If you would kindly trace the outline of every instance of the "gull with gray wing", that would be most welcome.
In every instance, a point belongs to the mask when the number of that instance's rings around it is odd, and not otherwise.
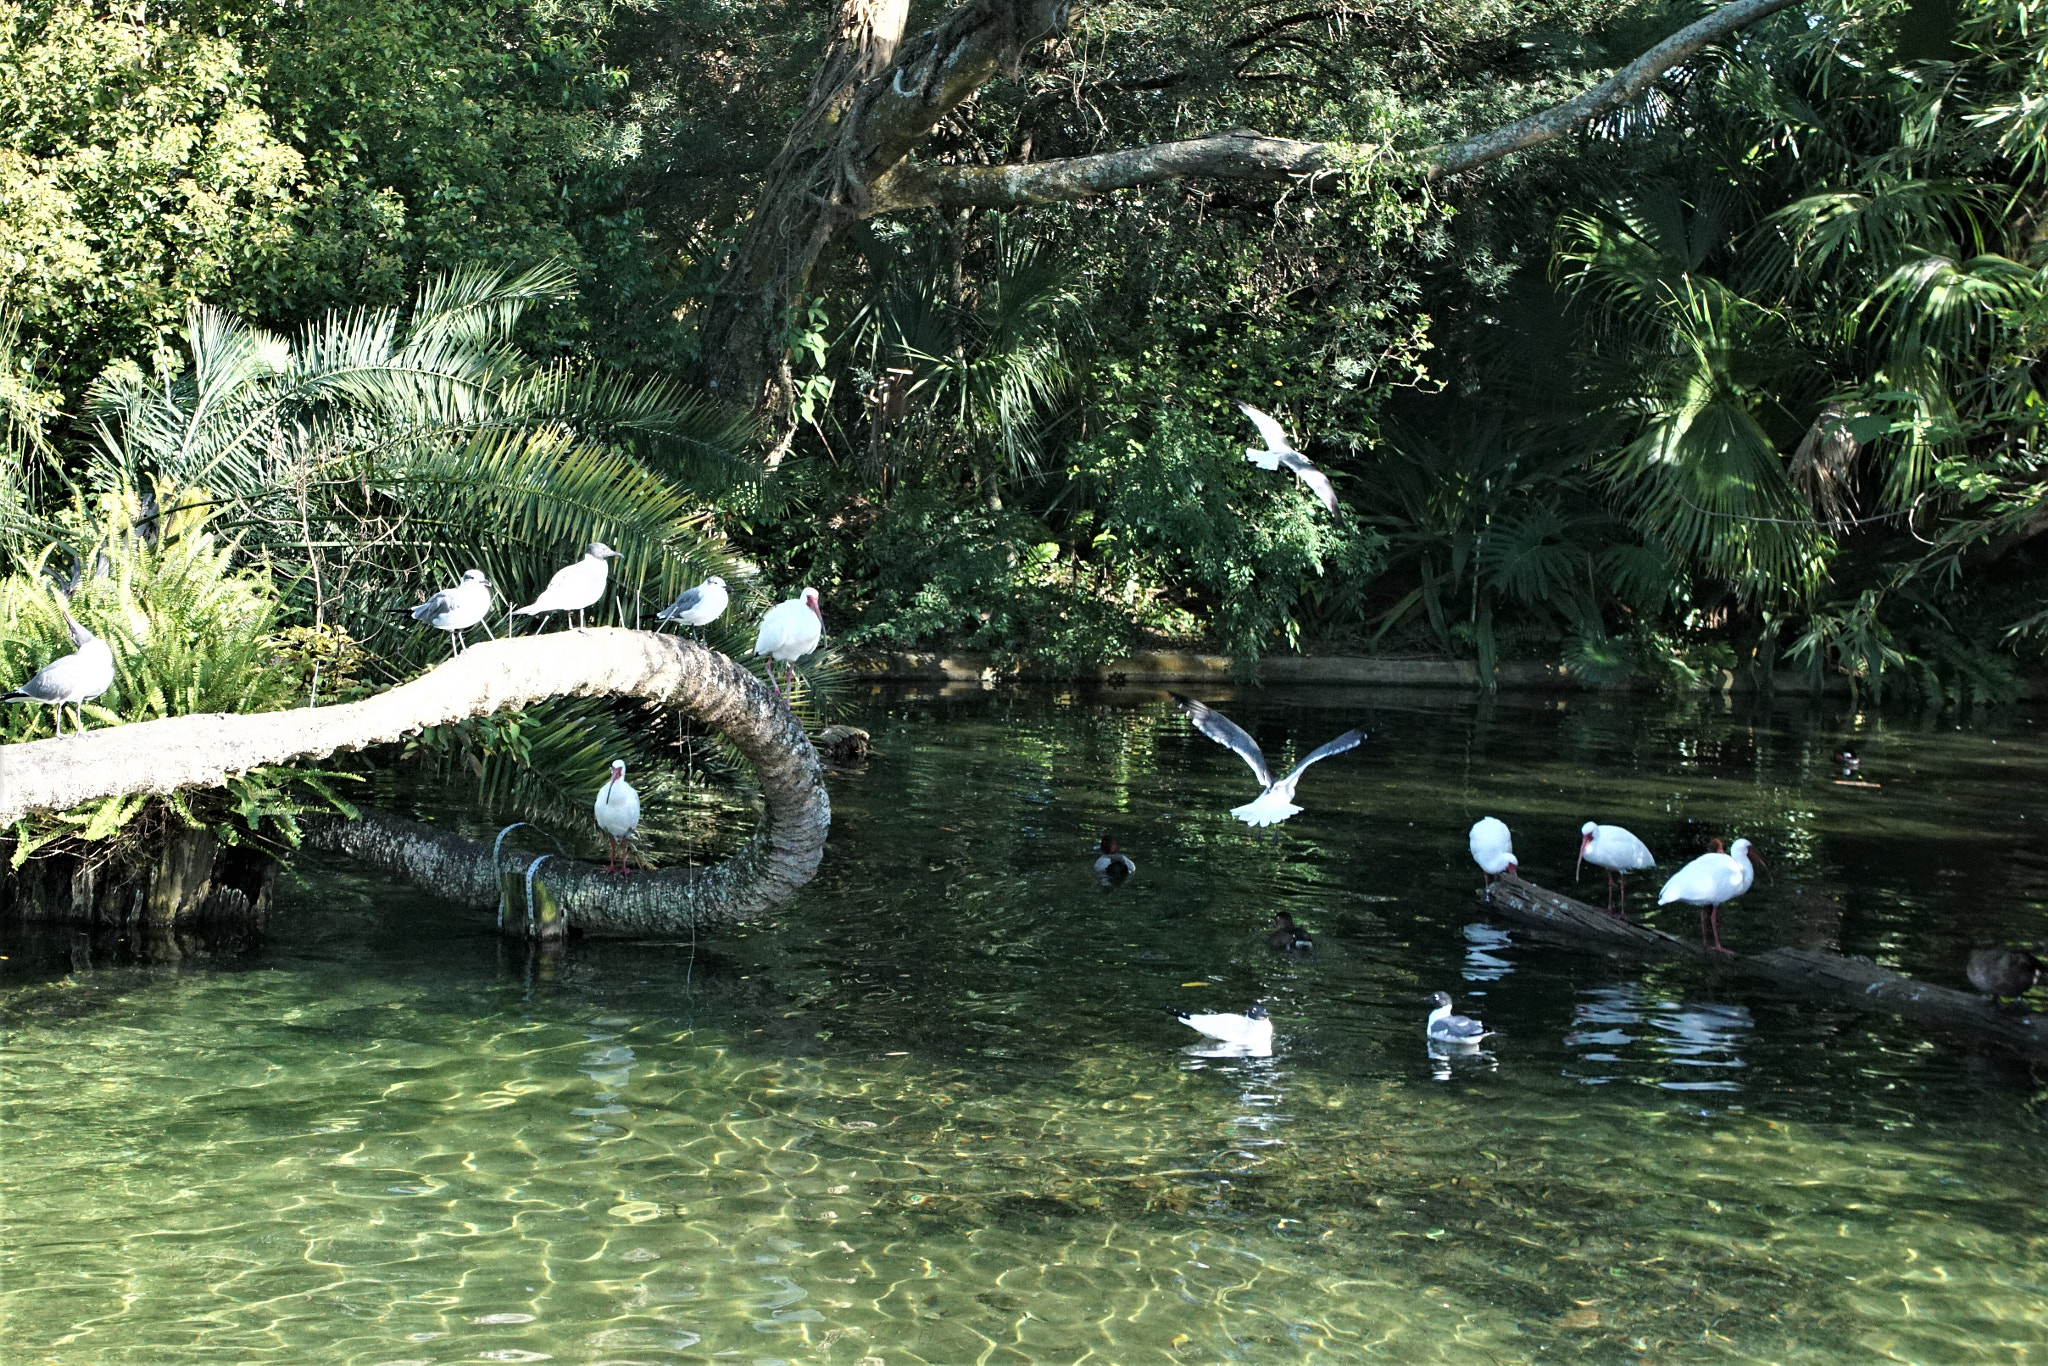
[[[1262,469],[1276,470],[1284,466],[1315,494],[1333,517],[1339,515],[1339,507],[1334,489],[1329,479],[1314,463],[1297,451],[1278,421],[1260,409],[1238,400],[1237,406],[1251,420],[1266,442],[1265,448],[1246,448],[1245,459]]]
[[[1368,733],[1362,728],[1350,730],[1311,752],[1283,777],[1277,780],[1272,776],[1260,746],[1231,720],[1199,701],[1177,693],[1169,695],[1202,734],[1238,754],[1252,770],[1264,790],[1256,800],[1232,809],[1229,814],[1257,828],[1285,821],[1303,809],[1292,802],[1296,786],[1305,771],[1321,759],[1349,751],[1361,744]]]

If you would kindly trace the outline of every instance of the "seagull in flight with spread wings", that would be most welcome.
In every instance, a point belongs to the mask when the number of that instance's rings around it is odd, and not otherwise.
[[[1175,693],[1169,694],[1200,732],[1239,755],[1250,767],[1264,790],[1254,801],[1232,809],[1230,814],[1254,827],[1281,823],[1304,808],[1293,803],[1294,790],[1303,773],[1318,760],[1356,748],[1367,737],[1364,728],[1353,729],[1317,748],[1277,782],[1271,775],[1261,748],[1244,730],[1200,701]]]
[[[1265,448],[1246,448],[1245,459],[1263,469],[1276,471],[1283,465],[1317,496],[1333,517],[1340,515],[1337,498],[1329,479],[1314,463],[1298,452],[1277,420],[1254,406],[1238,401],[1236,406],[1250,419],[1266,442]]]

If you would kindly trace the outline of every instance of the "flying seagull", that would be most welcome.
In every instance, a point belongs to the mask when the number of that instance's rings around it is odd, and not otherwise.
[[[472,569],[465,572],[456,586],[439,591],[415,607],[398,609],[408,612],[414,621],[448,632],[453,652],[460,654],[467,629],[483,623],[488,635],[492,635],[485,620],[493,599],[493,588],[481,570]]]
[[[725,581],[720,577],[714,575],[695,587],[687,590],[656,616],[662,623],[675,622],[690,626],[703,627],[713,622],[725,612],[729,599]]]
[[[1280,823],[1303,809],[1292,802],[1296,785],[1306,769],[1321,759],[1353,749],[1367,737],[1364,728],[1350,730],[1313,751],[1277,782],[1271,775],[1261,748],[1244,730],[1203,703],[1175,692],[1169,694],[1200,732],[1239,755],[1248,764],[1264,789],[1256,800],[1232,809],[1230,814],[1251,826],[1264,826]]]
[[[1266,443],[1265,448],[1246,448],[1245,459],[1262,469],[1277,470],[1283,465],[1317,496],[1333,517],[1339,515],[1339,507],[1334,490],[1327,476],[1311,461],[1294,449],[1290,440],[1276,419],[1254,406],[1238,401],[1237,406],[1254,424]]]
[[[580,630],[583,611],[598,601],[605,592],[608,575],[608,560],[620,556],[618,552],[599,542],[592,542],[581,559],[557,571],[539,597],[529,604],[513,609],[510,616],[536,615],[554,612],[575,613]]]
[[[76,650],[51,662],[20,687],[1,695],[0,701],[28,701],[56,707],[56,734],[62,736],[63,707],[68,703],[78,709],[78,730],[83,731],[82,702],[97,698],[111,687],[116,673],[110,647],[67,613],[63,614]]]

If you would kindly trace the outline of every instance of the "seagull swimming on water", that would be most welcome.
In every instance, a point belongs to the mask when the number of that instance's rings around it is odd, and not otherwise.
[[[1324,758],[1354,749],[1368,736],[1363,727],[1351,730],[1315,749],[1283,777],[1277,780],[1271,775],[1261,748],[1248,734],[1230,720],[1203,703],[1176,692],[1169,695],[1200,732],[1241,756],[1264,788],[1259,798],[1231,810],[1230,815],[1258,828],[1283,822],[1303,809],[1292,802],[1296,785],[1307,768]]]
[[[513,609],[510,616],[537,615],[554,612],[574,613],[578,629],[582,628],[584,610],[599,601],[605,593],[608,577],[608,559],[619,557],[619,553],[600,542],[592,542],[581,559],[557,571],[541,594],[532,603]]]
[[[1488,1030],[1477,1020],[1461,1015],[1453,1014],[1453,998],[1446,993],[1439,991],[1424,999],[1435,1008],[1428,1017],[1425,1028],[1427,1038],[1433,1042],[1462,1045],[1477,1046],[1481,1040],[1495,1032]]]
[[[442,589],[415,607],[397,609],[407,612],[414,621],[448,632],[453,653],[461,653],[466,631],[475,625],[484,624],[488,636],[492,634],[485,620],[491,606],[494,591],[482,570],[470,568],[453,588]]]
[[[111,687],[116,673],[110,647],[64,611],[64,617],[76,650],[47,664],[22,686],[0,696],[0,701],[27,701],[56,707],[56,733],[62,737],[63,706],[70,704],[77,712],[77,730],[83,732],[82,702],[99,697]]]
[[[722,577],[714,575],[695,587],[687,590],[656,616],[662,623],[675,622],[689,626],[702,627],[712,623],[725,612],[729,601],[727,587]]]
[[[1271,1055],[1273,1026],[1266,1010],[1262,1005],[1254,1004],[1244,1014],[1193,1014],[1170,1006],[1168,1012],[1185,1024],[1203,1034],[1260,1056]]]
[[[1332,516],[1339,516],[1339,505],[1330,480],[1314,463],[1298,452],[1276,418],[1253,406],[1238,400],[1236,405],[1252,421],[1267,444],[1264,448],[1246,448],[1245,459],[1262,469],[1276,470],[1283,465],[1316,495]]]

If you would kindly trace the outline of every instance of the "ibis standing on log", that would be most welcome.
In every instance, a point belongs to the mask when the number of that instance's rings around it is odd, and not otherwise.
[[[417,606],[406,610],[414,621],[449,633],[452,653],[460,654],[467,630],[484,622],[493,601],[493,589],[482,570],[469,569],[455,586],[440,590]],[[487,635],[492,634],[485,623]]]
[[[1503,874],[1518,874],[1518,861],[1512,847],[1511,833],[1504,822],[1491,816],[1482,818],[1471,827],[1468,839],[1468,849],[1485,876],[1486,886]]]
[[[1626,880],[1628,873],[1655,867],[1655,860],[1641,840],[1622,827],[1588,821],[1581,827],[1579,863],[1590,862],[1606,870],[1608,877],[1608,912],[1615,912],[1615,885],[1617,874],[1620,880],[1620,916],[1626,919]],[[1575,867],[1575,881],[1580,870]]]
[[[1713,951],[1733,955],[1720,942],[1718,920],[1719,906],[1748,891],[1753,884],[1755,873],[1751,842],[1738,838],[1728,852],[1713,851],[1699,856],[1680,869],[1665,885],[1659,897],[1659,906],[1681,901],[1701,907],[1701,941]]]
[[[782,661],[787,668],[790,685],[793,690],[796,674],[793,661],[816,651],[822,637],[822,621],[819,592],[814,588],[804,587],[797,598],[778,603],[767,612],[760,623],[752,654],[769,658],[768,675],[771,686],[775,688],[774,661]]]
[[[1292,801],[1297,783],[1307,768],[1322,759],[1354,749],[1367,737],[1364,728],[1353,729],[1315,749],[1282,778],[1274,780],[1259,745],[1236,724],[1199,701],[1177,693],[1169,695],[1200,732],[1241,756],[1264,788],[1258,799],[1232,809],[1229,814],[1256,828],[1281,823],[1303,809]]]
[[[618,552],[599,542],[592,542],[581,559],[557,571],[539,597],[529,604],[512,610],[511,616],[538,615],[555,612],[574,614],[578,630],[584,626],[583,612],[603,597],[608,581],[608,560],[620,556]]]
[[[83,732],[82,702],[98,698],[112,686],[116,671],[110,647],[66,612],[64,616],[75,650],[49,663],[23,685],[0,696],[0,701],[26,701],[56,707],[56,735],[62,736],[63,707],[68,704],[77,711],[77,730]]]
[[[605,871],[611,873],[630,871],[622,856],[622,847],[635,832],[640,820],[640,802],[636,791],[626,780],[624,762],[616,759],[611,762],[609,779],[601,788],[593,805],[596,823],[609,839],[611,853]]]

